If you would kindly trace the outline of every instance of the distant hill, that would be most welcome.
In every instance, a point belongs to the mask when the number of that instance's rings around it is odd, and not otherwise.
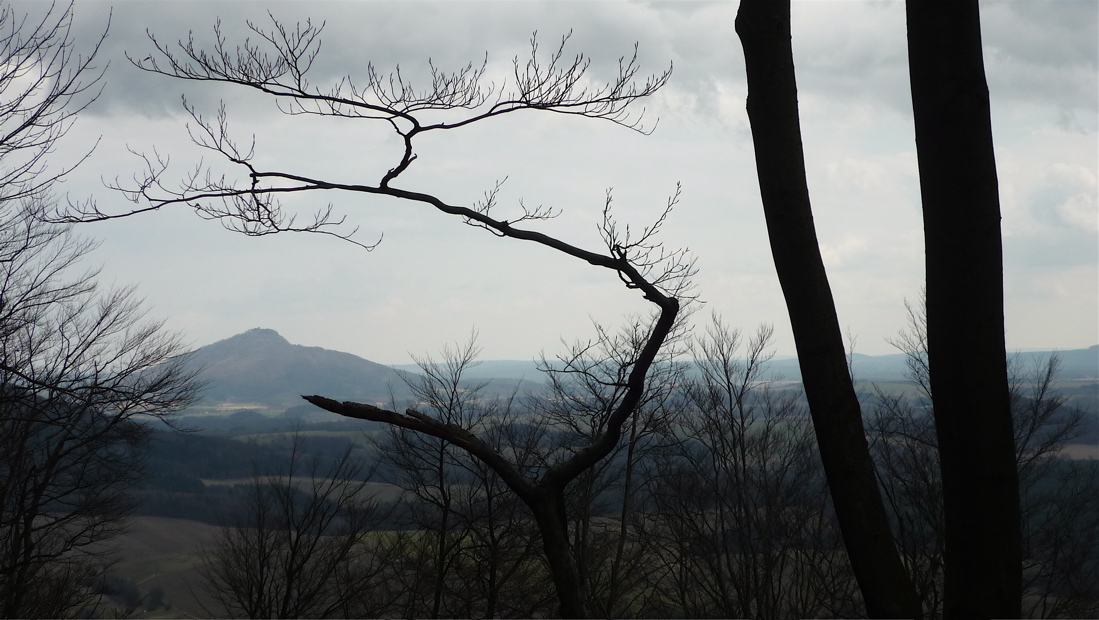
[[[276,413],[302,404],[301,394],[321,394],[332,398],[379,404],[389,402],[391,390],[401,407],[410,399],[410,392],[400,374],[420,371],[415,365],[385,366],[348,353],[293,344],[271,329],[257,328],[197,349],[191,362],[204,368],[203,377],[208,383],[201,408],[222,410],[255,409]],[[518,389],[534,388],[545,380],[533,361],[505,360],[487,360],[467,370],[465,377],[473,383],[491,379],[487,394],[506,394]],[[904,354],[873,356],[855,354],[854,359],[855,376],[858,381],[885,382],[903,381],[906,368]],[[1059,351],[1062,361],[1060,380],[1093,383],[1099,375],[1099,345],[1086,349]],[[795,358],[777,358],[771,362],[771,374],[789,381],[800,381],[800,372]],[[1047,359],[1051,352],[1028,352],[1018,354],[1024,365]],[[1095,391],[1093,386],[1084,386],[1085,391]]]
[[[538,370],[538,364],[534,361],[510,360],[487,360],[468,370],[464,375],[470,378],[517,379],[539,383],[545,383],[545,375]],[[854,361],[856,379],[863,381],[902,381],[906,369],[905,356],[901,354],[878,356],[871,356],[856,354]],[[773,359],[770,365],[770,374],[777,378],[790,381],[800,381],[800,371],[796,357],[783,356]],[[420,369],[414,364],[394,365],[393,368],[416,373]]]
[[[907,372],[906,355],[902,353],[876,356],[863,355],[856,353],[853,357],[854,374],[857,381],[884,382],[903,381]],[[1062,361],[1057,378],[1061,381],[1074,381],[1099,378],[1099,345],[1084,349],[1056,351]],[[1017,357],[1027,371],[1034,363],[1043,364],[1054,351],[1040,351],[1018,352],[1008,351],[1008,358]],[[781,360],[777,360],[772,363],[772,370],[781,373],[789,380],[800,380],[800,372],[796,358]]]
[[[903,382],[907,371],[906,355],[901,353],[875,356],[856,354],[852,357],[856,381]],[[537,364],[533,361],[511,360],[485,360],[466,372],[465,376],[472,378],[515,379],[536,382],[544,382],[545,376],[537,370]],[[1099,378],[1099,344],[1086,349],[1056,351],[1062,361],[1058,379],[1063,381],[1093,379]],[[771,374],[789,381],[800,381],[800,371],[796,357],[781,356],[773,359],[770,365]],[[1052,352],[1048,351],[1018,353],[1019,359],[1025,364],[1045,361]],[[402,371],[419,372],[419,367],[413,364],[392,366]],[[1008,356],[1017,355],[1013,351]]]
[[[282,409],[302,404],[301,394],[319,394],[342,400],[353,400],[370,403],[388,402],[390,386],[400,401],[407,398],[408,388],[394,369],[350,354],[321,348],[291,344],[274,330],[257,328],[197,349],[191,362],[203,368],[202,378],[209,382],[202,403],[209,406]]]
[[[524,360],[483,360],[463,372],[463,376],[470,379],[521,380],[525,382],[545,383],[545,375],[538,370],[537,362]],[[417,364],[404,364],[402,365],[393,365],[392,368],[406,372],[419,373],[423,372]]]
[[[1099,345],[1095,345],[1085,349],[1064,350],[1056,352],[1061,360],[1059,379],[1064,380],[1076,380],[1095,379],[1099,378]],[[1035,361],[1043,362],[1051,355],[1050,351],[1042,352],[1027,352],[1018,354],[1022,361],[1029,363]]]

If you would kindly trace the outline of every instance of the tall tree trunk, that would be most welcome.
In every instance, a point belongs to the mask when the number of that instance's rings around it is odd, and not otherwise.
[[[542,536],[545,556],[548,562],[560,605],[558,612],[559,618],[588,618],[586,599],[586,594],[575,555],[570,548],[568,533],[568,526],[563,491],[542,487],[527,502],[532,511]]]
[[[837,314],[817,242],[806,180],[791,42],[789,0],[742,0],[735,25],[744,49],[748,86],[747,110],[752,129],[759,182],[774,262],[789,312],[802,376],[823,464],[844,541],[870,617],[909,618],[921,616],[920,602],[892,538],[864,431],[860,407],[848,369]]]
[[[909,64],[924,220],[926,275],[928,361],[938,439],[945,513],[944,618],[1020,617],[1021,611],[1021,542],[1018,482],[1013,441],[1004,334],[1002,249],[998,192],[987,85],[983,65],[978,0],[909,0],[907,4]]]

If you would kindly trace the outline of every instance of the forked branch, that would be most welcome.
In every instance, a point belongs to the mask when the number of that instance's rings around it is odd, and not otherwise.
[[[320,26],[307,21],[290,29],[273,19],[270,30],[248,23],[256,38],[230,47],[218,22],[212,51],[201,49],[192,36],[168,46],[150,34],[155,53],[132,63],[144,70],[178,79],[237,85],[271,95],[282,112],[292,115],[308,114],[384,123],[402,141],[398,154],[378,170],[366,173],[367,183],[352,183],[256,165],[254,139],[237,142],[230,134],[224,105],[209,119],[183,101],[191,120],[188,129],[192,142],[239,174],[233,179],[201,162],[175,182],[169,182],[169,160],[158,153],[140,155],[145,169],[126,182],[116,179],[112,185],[138,206],[120,214],[102,211],[94,203],[68,204],[50,216],[57,221],[103,221],[183,204],[204,218],[219,221],[224,227],[253,237],[291,231],[330,234],[370,249],[376,245],[356,242],[329,206],[303,221],[281,201],[289,195],[328,190],[387,197],[428,206],[501,237],[531,242],[613,272],[629,289],[637,289],[658,310],[633,360],[623,366],[615,402],[609,403],[606,423],[589,445],[543,470],[539,480],[527,478],[499,452],[468,429],[409,410],[404,413],[314,395],[302,397],[314,405],[341,415],[381,422],[433,436],[459,446],[491,468],[532,510],[545,542],[545,550],[561,602],[562,616],[587,617],[582,585],[568,547],[564,486],[615,449],[624,425],[642,401],[648,373],[677,324],[681,299],[689,297],[694,266],[686,250],[666,251],[655,237],[681,195],[678,187],[656,222],[638,232],[615,224],[608,195],[600,230],[604,247],[593,251],[521,225],[555,217],[555,209],[518,203],[518,212],[506,217],[499,214],[498,197],[502,180],[471,205],[454,204],[441,197],[397,186],[404,172],[417,160],[413,142],[421,133],[453,130],[513,112],[532,110],[605,120],[644,134],[651,130],[633,104],[653,94],[667,82],[671,69],[639,81],[638,49],[619,59],[617,76],[604,84],[591,81],[587,56],[565,54],[569,34],[546,56],[534,36],[528,61],[513,60],[513,79],[484,84],[487,59],[447,72],[428,61],[429,85],[420,87],[399,67],[385,74],[368,64],[363,82],[347,77],[325,90],[312,85],[307,76],[320,51]]]
[[[284,232],[319,232],[350,240],[355,232],[342,230],[343,217],[333,216],[329,206],[315,213],[311,222],[299,223],[278,199],[280,194],[317,189],[346,188],[403,198],[393,185],[416,159],[414,139],[423,132],[454,129],[519,110],[537,110],[605,120],[645,134],[653,129],[643,124],[644,111],[634,112],[636,101],[652,95],[668,81],[672,69],[640,79],[636,45],[631,56],[619,58],[618,76],[602,85],[589,79],[590,60],[582,54],[566,57],[569,34],[547,55],[540,50],[536,35],[530,40],[531,56],[524,62],[513,58],[513,78],[485,84],[486,60],[445,72],[429,59],[430,86],[420,87],[398,66],[386,74],[368,63],[363,82],[348,76],[324,90],[311,84],[307,76],[320,51],[320,34],[324,26],[307,21],[290,28],[271,17],[272,28],[247,23],[256,38],[231,47],[219,22],[215,25],[213,50],[202,50],[192,34],[170,46],[149,33],[156,52],[132,63],[145,71],[185,80],[239,85],[271,95],[283,113],[320,115],[385,122],[399,137],[403,146],[391,164],[376,172],[376,184],[362,185],[305,180],[303,184],[295,175],[275,169],[262,171],[253,164],[255,136],[240,144],[230,136],[224,105],[211,120],[183,101],[192,122],[187,128],[193,142],[242,172],[236,181],[201,164],[177,182],[167,182],[168,159],[140,153],[146,168],[127,182],[116,179],[110,185],[141,206],[118,213],[105,212],[92,203],[62,205],[50,218],[58,222],[97,221],[126,217],[180,203],[187,204],[203,217],[218,220],[229,229],[253,236]],[[530,209],[520,201],[520,215],[497,220],[505,224],[552,218],[557,211],[539,206]],[[495,202],[497,185],[475,209],[486,215]],[[479,218],[468,218],[468,223],[498,231]],[[377,243],[359,244],[370,249]]]

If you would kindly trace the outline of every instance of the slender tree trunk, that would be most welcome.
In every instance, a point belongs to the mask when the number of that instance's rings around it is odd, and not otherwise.
[[[987,85],[983,65],[978,0],[909,0],[907,4],[909,62],[925,232],[928,365],[937,431],[945,514],[944,618],[1018,618],[1021,613],[1021,544],[1018,478],[1015,459],[1004,336],[1002,247],[998,194]]]
[[[562,618],[588,618],[585,592],[575,557],[570,549],[564,498],[563,493],[543,488],[527,502],[531,508],[542,537],[545,555],[548,561],[560,605],[558,616]]]
[[[806,181],[791,43],[789,0],[742,0],[735,25],[744,49],[748,84],[747,110],[752,129],[759,181],[774,262],[790,315],[805,390],[824,467],[844,541],[870,617],[910,618],[921,616],[919,600],[911,580],[902,563],[891,534],[864,431],[860,407],[849,372],[837,315],[817,242]]]
[[[489,545],[487,597],[485,605],[485,618],[495,618],[499,592],[499,568],[504,555],[501,542],[496,535],[498,525],[495,516],[494,497],[491,486],[491,481],[483,477],[484,482],[486,505],[486,524],[488,528],[487,533]],[[508,523],[501,527],[507,527]]]
[[[431,618],[440,618],[443,593],[448,561],[447,536],[449,532],[449,520],[451,509],[451,499],[449,487],[446,478],[446,446],[445,442],[440,442],[438,448],[438,458],[436,462],[436,474],[441,495],[441,513],[435,553],[434,587]]]
[[[628,530],[628,520],[632,506],[633,482],[635,463],[635,453],[638,440],[638,426],[639,422],[636,415],[631,420],[631,427],[630,436],[627,447],[622,499],[622,504],[619,515],[618,539],[610,575],[606,608],[608,618],[617,616],[618,600],[621,595],[622,566]]]

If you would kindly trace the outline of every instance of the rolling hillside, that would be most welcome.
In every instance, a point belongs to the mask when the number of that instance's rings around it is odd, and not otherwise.
[[[275,415],[291,408],[314,409],[301,399],[301,395],[319,394],[340,400],[350,400],[385,406],[395,397],[398,406],[404,406],[413,396],[403,377],[416,381],[417,367],[388,367],[351,354],[322,348],[292,344],[274,330],[256,328],[200,348],[194,352],[191,363],[203,368],[201,376],[207,383],[201,404],[194,410],[208,413],[214,411],[227,413],[242,410],[255,410]],[[486,395],[509,394],[518,389],[534,386],[542,377],[533,370],[524,377],[523,373],[484,374],[486,370],[511,369],[511,363],[487,362],[468,374],[470,382],[479,384],[494,376],[486,387]]]
[[[408,389],[396,370],[350,354],[321,348],[291,344],[274,330],[257,328],[197,349],[191,362],[204,368],[202,376],[208,383],[203,395],[203,404],[229,410],[248,408],[280,411],[303,403],[300,396],[304,394],[321,394],[340,399],[372,403],[388,402],[391,388],[400,401],[408,397]]]

